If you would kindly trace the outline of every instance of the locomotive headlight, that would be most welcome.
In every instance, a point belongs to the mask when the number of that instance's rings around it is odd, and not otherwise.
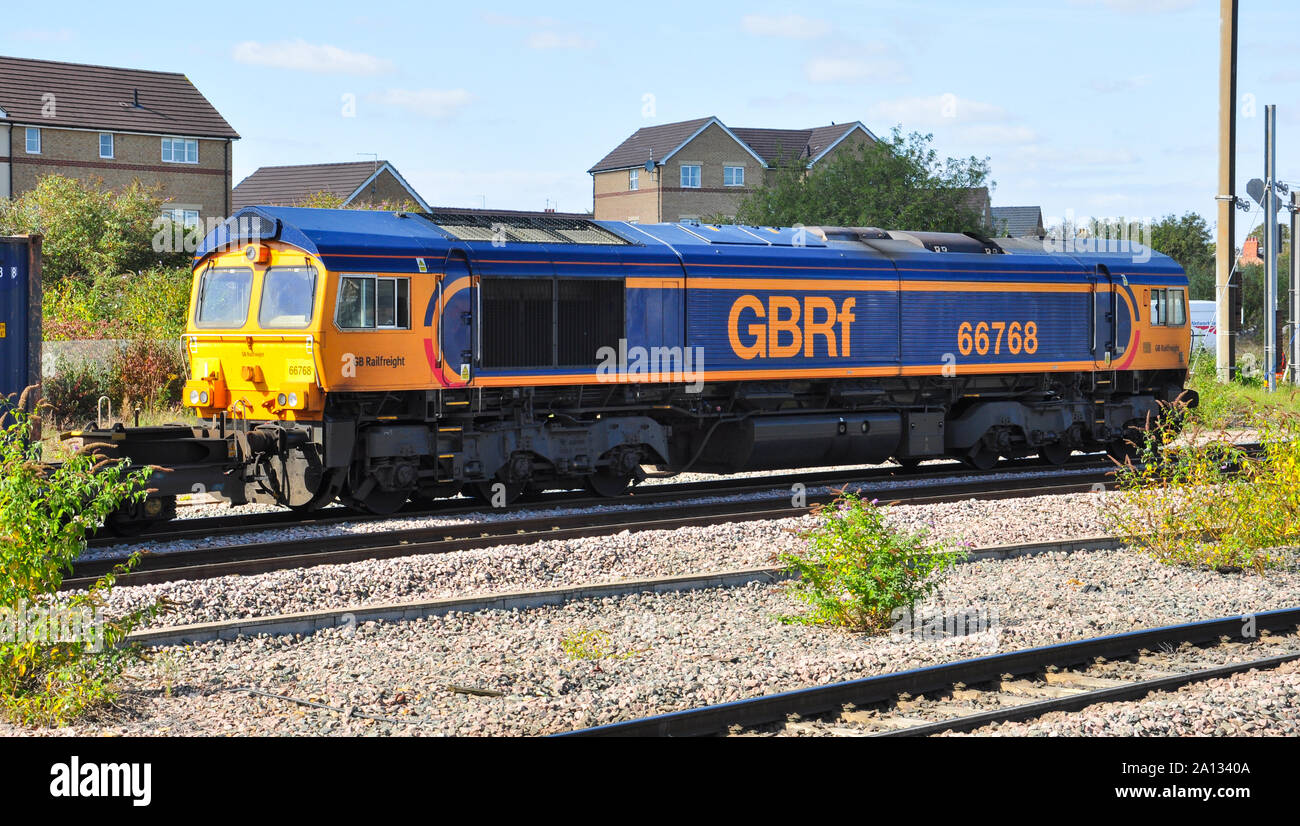
[[[199,402],[203,405],[207,405],[209,401],[209,394],[206,390],[199,393]]]
[[[287,402],[287,396],[283,393],[279,393],[276,398],[276,403],[281,407],[285,406]]]
[[[295,392],[288,393],[288,405],[291,407],[297,407],[298,403],[298,396]]]
[[[195,405],[199,404],[200,398],[199,391],[195,390],[191,390],[189,394],[189,401],[191,405]]]

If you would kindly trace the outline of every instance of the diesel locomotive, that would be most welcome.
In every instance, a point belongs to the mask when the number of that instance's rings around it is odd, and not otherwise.
[[[204,423],[83,433],[140,465],[157,464],[151,499],[118,520],[128,525],[170,516],[176,494],[204,491],[236,504],[258,501],[311,510],[336,500],[371,513],[391,513],[410,499],[470,494],[500,505],[534,489],[583,486],[616,497],[649,473],[730,472],[955,457],[981,469],[1005,457],[1035,456],[1059,465],[1075,450],[1122,452],[1184,389],[1190,344],[1185,273],[1171,259],[1148,250],[1052,251],[1042,240],[846,227],[763,227],[682,223],[648,225],[523,214],[438,214],[258,207],[243,209],[207,236],[195,257],[190,315],[183,343],[190,364],[183,400]]]

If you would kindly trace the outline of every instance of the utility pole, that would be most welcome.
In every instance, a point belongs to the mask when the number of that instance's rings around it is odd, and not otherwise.
[[[1268,393],[1276,392],[1277,346],[1277,259],[1279,252],[1279,228],[1277,213],[1280,206],[1278,202],[1276,171],[1276,105],[1266,105],[1265,110],[1265,182],[1264,195],[1265,233],[1265,359]]]
[[[1290,322],[1288,328],[1290,334],[1288,356],[1290,379],[1293,385],[1300,384],[1300,254],[1298,254],[1297,231],[1300,227],[1300,192],[1292,191],[1290,209]]]
[[[1233,219],[1235,204],[1235,154],[1237,38],[1238,0],[1221,0],[1220,31],[1219,162],[1218,191],[1218,210],[1216,230],[1216,272],[1217,376],[1220,381],[1229,381],[1234,377],[1236,360],[1236,337],[1240,322],[1236,314],[1235,287],[1232,278],[1235,260],[1235,237]]]

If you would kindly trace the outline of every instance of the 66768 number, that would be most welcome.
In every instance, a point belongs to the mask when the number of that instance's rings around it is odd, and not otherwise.
[[[958,349],[961,355],[969,355],[973,352],[979,355],[987,355],[990,351],[996,355],[1002,353],[1004,342],[1007,351],[1013,355],[1035,353],[1038,348],[1038,327],[1035,321],[1016,322],[999,322],[963,322],[958,326],[957,339]]]

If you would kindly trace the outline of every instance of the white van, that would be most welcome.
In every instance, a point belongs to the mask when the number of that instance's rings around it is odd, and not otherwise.
[[[1212,300],[1190,300],[1189,305],[1189,314],[1192,327],[1192,351],[1203,348],[1215,353],[1217,346],[1217,311],[1216,302]]]

